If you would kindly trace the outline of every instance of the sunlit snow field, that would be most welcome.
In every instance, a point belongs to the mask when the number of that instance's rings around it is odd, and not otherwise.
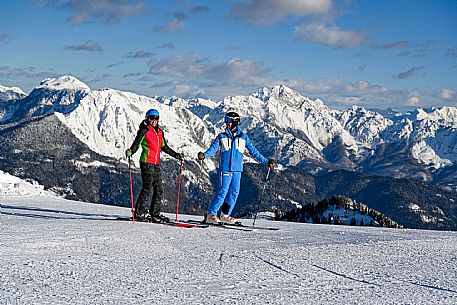
[[[109,220],[130,214],[130,209],[70,201],[42,194],[13,194],[4,188],[0,193],[1,211],[1,268],[1,304],[282,304],[457,304],[457,232],[447,232],[302,224],[257,220],[257,225],[281,227],[279,231],[258,230],[247,232],[217,228],[180,228],[154,224]],[[242,220],[248,225],[252,220]],[[190,217],[181,215],[182,220]]]

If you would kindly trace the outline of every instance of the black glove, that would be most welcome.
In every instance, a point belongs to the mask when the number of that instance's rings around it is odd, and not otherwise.
[[[272,169],[275,163],[275,160],[273,159],[269,159],[271,160],[268,160],[267,166],[271,169]]]
[[[204,152],[198,152],[198,159],[201,160],[205,159],[205,157],[203,153]]]
[[[133,154],[133,152],[129,149],[128,148],[125,152],[126,158],[130,158]]]

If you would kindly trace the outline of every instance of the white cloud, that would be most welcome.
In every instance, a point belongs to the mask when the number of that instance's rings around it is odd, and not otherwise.
[[[425,67],[421,66],[417,66],[419,67],[413,67],[406,71],[400,73],[396,75],[394,75],[394,78],[401,79],[405,79],[418,75],[424,75],[425,71]]]
[[[291,16],[299,17],[312,14],[323,14],[328,12],[332,9],[332,4],[331,0],[283,0],[279,1],[275,0],[251,0],[234,6],[231,11],[232,17],[247,23],[261,26],[275,23]]]
[[[377,49],[381,50],[398,49],[402,49],[407,47],[409,43],[410,42],[406,41],[402,40],[403,41],[397,41],[390,43],[382,45],[375,45],[374,48]]]
[[[252,85],[262,85],[266,82],[271,81],[265,77],[272,69],[271,67],[262,62],[250,60],[244,60],[237,58],[232,58],[224,63],[215,65],[206,72],[204,76],[207,79],[222,83]]]
[[[156,47],[156,49],[174,49],[175,47],[176,46],[172,43],[168,42],[169,43],[166,43]]]
[[[81,24],[87,22],[91,22],[99,20],[103,20],[107,24],[114,24],[119,22],[122,18],[142,14],[145,12],[144,1],[132,0],[64,0],[66,1],[58,0],[49,0],[48,5],[53,8],[69,10],[72,14],[68,21],[74,24]]]
[[[454,98],[455,97],[455,93],[454,91],[450,89],[444,88],[441,92],[441,98],[442,98],[446,100],[450,100]]]
[[[169,77],[176,79],[184,79],[191,80],[205,86],[222,86],[220,85],[235,86],[264,85],[272,82],[266,75],[273,69],[261,61],[247,60],[236,58],[230,59],[222,63],[216,63],[212,61],[207,57],[203,57],[195,53],[188,53],[183,55],[173,55],[150,63],[150,68],[149,70],[151,74]]]
[[[216,62],[210,58],[193,52],[184,54],[168,56],[157,60],[152,60],[148,63],[150,67],[150,75],[154,76],[151,86],[155,94],[159,91],[166,95],[193,96],[200,94],[215,98],[221,98],[228,95],[246,95],[255,91],[260,87],[271,87],[275,85],[284,84],[311,98],[320,98],[332,109],[344,109],[354,104],[364,107],[386,109],[390,107],[397,110],[410,110],[415,107],[443,106],[443,97],[447,97],[446,102],[450,104],[457,104],[457,97],[450,88],[445,91],[393,89],[385,86],[371,83],[364,79],[350,81],[344,78],[305,80],[301,78],[282,80],[272,78],[272,67],[263,62],[250,59],[231,58],[223,62]]]
[[[181,31],[184,29],[185,25],[185,23],[183,19],[173,19],[168,21],[164,24],[159,26],[153,27],[154,31],[158,32],[162,32],[167,33],[177,31]]]
[[[356,81],[356,82],[352,84],[348,84],[344,87],[346,87],[346,92],[363,92],[370,88],[370,84],[369,82],[364,80],[359,80],[361,81]]]
[[[173,93],[177,96],[186,97],[192,97],[200,95],[206,95],[205,91],[202,89],[201,88],[189,85],[185,85],[177,84],[176,86],[175,84],[173,91],[176,93]]]
[[[194,79],[199,78],[204,72],[210,68],[212,64],[210,63],[209,59],[201,56],[195,53],[191,52],[183,55],[173,55],[150,63],[149,71],[151,74],[165,76],[173,78],[183,79],[181,78]]]
[[[99,43],[94,41],[89,40],[79,45],[73,45],[65,46],[64,48],[65,50],[76,51],[82,51],[97,52],[101,52],[104,50],[103,49]]]
[[[294,38],[297,40],[307,40],[315,43],[327,45],[336,47],[345,48],[354,48],[360,46],[364,42],[365,38],[365,34],[361,32],[346,31],[342,30],[336,25],[328,26],[322,23],[313,22],[306,24],[302,24],[295,27],[294,32]]]
[[[431,40],[432,41],[427,41],[422,43],[416,44],[411,45],[411,48],[408,49],[401,52],[396,55],[400,56],[414,58],[424,58],[429,56],[430,54],[435,48],[438,43],[437,41]]]
[[[287,80],[274,82],[277,84],[282,83],[298,91],[303,95],[312,98],[320,98],[331,108],[340,109],[344,109],[352,105],[356,105],[371,108],[386,109],[390,107],[396,110],[410,110],[417,107],[421,107],[425,108],[433,106],[439,107],[443,107],[443,93],[447,97],[446,101],[447,105],[457,105],[457,96],[451,92],[430,90],[426,91],[419,90],[393,89],[380,85],[372,84],[366,80],[359,80],[351,82],[343,78],[331,79],[319,79],[306,81],[301,78]]]
[[[127,54],[123,56],[126,58],[139,59],[150,58],[156,55],[156,53],[153,53],[142,50],[139,50],[141,51],[127,53]]]
[[[13,79],[37,79],[41,80],[45,78],[60,76],[52,69],[44,70],[40,70],[34,67],[24,67],[18,68],[7,66],[0,66],[0,81],[6,81],[3,83],[9,83]]]
[[[172,81],[167,85],[170,94],[176,94],[173,90],[177,90],[189,96],[191,91],[195,94],[202,94],[212,96],[222,97],[226,95],[241,94],[247,94],[259,87],[273,85],[273,81],[268,75],[273,69],[263,62],[248,59],[232,58],[224,62],[215,62],[207,57],[200,56],[199,54],[193,52],[185,54],[169,56],[156,61],[152,59],[149,63],[149,69],[150,73],[159,79],[158,82],[165,83]]]
[[[407,104],[410,106],[417,107],[421,104],[420,93],[416,91],[414,91],[409,94],[409,98],[407,100]]]

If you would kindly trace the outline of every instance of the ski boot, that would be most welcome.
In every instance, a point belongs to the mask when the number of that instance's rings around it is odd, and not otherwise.
[[[236,224],[236,222],[235,218],[229,215],[227,215],[222,212],[221,211],[220,220],[223,224],[234,225]]]
[[[152,219],[152,217],[149,212],[145,212],[143,213],[139,213],[134,215],[135,220],[137,221],[144,222],[150,222]]]
[[[218,216],[211,215],[210,213],[207,213],[203,222],[204,223],[216,225],[220,225],[222,224],[221,221]]]
[[[152,218],[151,222],[158,223],[166,223],[170,222],[170,219],[167,217],[161,214],[157,215],[153,215]]]

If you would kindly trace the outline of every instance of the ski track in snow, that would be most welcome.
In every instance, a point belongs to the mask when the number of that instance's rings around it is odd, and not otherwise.
[[[301,224],[258,220],[258,226],[279,226],[281,231],[256,230],[248,232],[210,227],[189,229],[153,224],[108,220],[120,216],[129,216],[131,210],[124,208],[84,203],[49,197],[20,198],[0,196],[1,208],[1,304],[259,304],[457,304],[457,232],[447,232]],[[252,220],[244,220],[248,225]]]

